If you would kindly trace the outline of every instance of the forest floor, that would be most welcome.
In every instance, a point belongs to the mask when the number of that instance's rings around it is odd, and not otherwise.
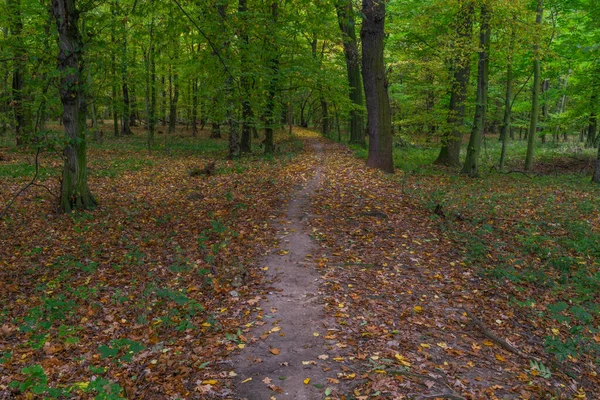
[[[599,399],[600,377],[594,345],[600,341],[597,330],[598,310],[589,305],[598,300],[596,242],[600,231],[595,189],[565,187],[563,183],[536,185],[523,176],[502,176],[502,184],[440,174],[429,176],[400,172],[390,176],[366,168],[347,147],[326,140],[307,130],[297,129],[294,138],[282,138],[279,146],[283,154],[273,158],[252,156],[237,162],[218,161],[214,176],[191,176],[219,153],[206,142],[197,148],[175,147],[170,155],[135,153],[120,144],[90,149],[91,187],[102,205],[95,211],[65,215],[55,214],[52,195],[39,186],[24,194],[0,224],[0,398],[97,398],[380,399]],[[27,173],[11,176],[7,171],[31,171],[31,160],[19,152],[5,150],[0,167],[2,205],[27,181]],[[592,248],[561,254],[569,265],[548,270],[547,253],[568,251],[550,239],[571,237],[566,220],[591,220],[584,243]],[[43,176],[52,177],[60,168],[60,161],[44,158]],[[48,177],[43,183],[55,192],[58,184]],[[577,214],[559,207],[575,202]],[[569,285],[555,286],[563,277]],[[576,267],[587,268],[584,277]]]

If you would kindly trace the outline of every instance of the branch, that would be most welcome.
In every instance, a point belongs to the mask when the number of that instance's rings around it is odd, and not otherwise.
[[[38,147],[36,152],[35,161],[35,173],[30,182],[18,191],[9,202],[5,207],[0,215],[0,220],[5,216],[10,208],[14,203],[19,196],[26,191],[29,187],[34,186],[40,186],[45,187],[49,192],[50,190],[46,187],[41,185],[35,184],[35,179],[36,181],[39,171],[39,164],[38,160],[41,149],[42,148]],[[56,195],[53,196],[57,197]]]
[[[189,21],[195,26],[203,37],[204,37],[223,66],[225,71],[233,81],[237,83],[237,81],[230,71],[215,45],[213,43],[207,35],[198,25],[185,10],[177,0],[172,0],[178,7]]]
[[[499,345],[506,350],[521,357],[526,358],[530,358],[519,350],[510,344],[505,340],[497,336],[493,333],[485,326],[481,320],[480,320],[467,309],[463,308],[468,317],[472,320],[473,324],[477,326],[485,336]]]

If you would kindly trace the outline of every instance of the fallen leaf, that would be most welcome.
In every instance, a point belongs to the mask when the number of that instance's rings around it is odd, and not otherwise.
[[[269,352],[275,355],[279,355],[280,353],[280,349],[276,348],[270,348]]]

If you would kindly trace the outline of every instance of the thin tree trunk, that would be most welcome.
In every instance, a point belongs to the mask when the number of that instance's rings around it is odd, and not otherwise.
[[[393,139],[391,127],[391,112],[387,88],[386,72],[383,56],[384,46],[385,0],[362,0],[362,10],[364,17],[361,33],[362,45],[362,74],[366,100],[368,120],[369,146],[367,163],[368,167],[376,168],[392,174],[394,170],[393,157]]]
[[[149,29],[149,43],[148,52],[146,58],[146,104],[147,126],[148,131],[147,142],[149,154],[151,152],[154,144],[154,140],[156,119],[155,113],[156,105],[156,76],[155,57],[154,50],[155,52],[154,35],[154,16],[152,16]],[[154,0],[151,0],[151,5],[154,5]]]
[[[501,147],[501,154],[499,164],[499,169],[503,170],[505,165],[506,153],[506,148],[509,137],[513,139],[511,124],[512,110],[512,100],[513,78],[513,57],[514,45],[516,33],[513,27],[510,31],[510,35],[511,33],[508,51],[507,62],[506,83],[505,100],[505,104],[503,122],[500,135]],[[513,22],[516,22],[516,14],[513,14]]]
[[[364,145],[365,143],[363,108],[363,91],[361,79],[360,62],[360,58],[355,30],[355,25],[354,12],[352,4],[352,0],[337,0],[336,6],[338,21],[342,35],[349,87],[349,98],[353,104],[353,108],[350,112],[350,121],[349,125],[350,131],[350,143]]]
[[[269,34],[267,38],[267,43],[269,55],[269,61],[271,74],[266,102],[265,115],[265,128],[264,151],[267,155],[273,153],[274,149],[275,103],[275,99],[279,75],[279,50],[275,39],[276,31],[276,26],[278,18],[278,0],[273,0],[271,4],[271,14],[272,20],[269,29]]]
[[[539,113],[539,101],[541,85],[541,66],[539,45],[536,37],[536,44],[534,44],[534,77],[532,93],[532,108],[529,128],[528,133],[528,142],[525,163],[525,171],[531,171],[533,167],[533,161],[536,135]],[[543,15],[543,0],[538,0],[536,15],[536,25],[541,26]]]
[[[592,182],[600,184],[600,143],[598,146],[598,153],[597,158],[595,162],[595,166],[593,175],[592,180]]]
[[[22,146],[31,141],[33,132],[33,126],[30,105],[25,94],[24,81],[27,74],[26,67],[27,52],[26,52],[22,36],[23,25],[21,13],[21,5],[20,0],[7,0],[7,7],[9,11],[9,20],[11,35],[15,43],[13,53],[14,57],[12,79],[12,105],[15,119],[16,141],[17,146]]]
[[[128,74],[127,47],[128,43],[127,36],[127,17],[126,15],[123,21],[122,53],[121,66],[122,82],[123,104],[121,123],[121,135],[131,135],[132,133],[130,126],[130,96],[128,82],[129,79]]]
[[[458,167],[460,164],[460,153],[464,128],[465,108],[465,104],[470,74],[470,45],[472,32],[474,7],[471,0],[463,1],[457,17],[457,37],[456,54],[452,64],[453,74],[451,88],[449,110],[447,119],[448,125],[448,132],[445,132],[442,137],[442,146],[439,154],[434,164]]]
[[[499,164],[499,169],[504,170],[507,143],[510,135],[511,127],[512,101],[513,71],[512,73],[512,54],[510,54],[508,60],[506,78],[505,106],[502,130],[501,131],[500,138],[502,146],[501,149],[501,154]],[[509,53],[512,53],[512,46],[514,42],[514,36],[511,36],[511,43]]]
[[[240,61],[242,72],[240,79],[242,117],[241,140],[240,146],[243,153],[251,153],[251,123],[253,116],[250,100],[250,92],[251,82],[250,78],[246,72],[249,67],[248,55],[250,50],[249,45],[248,22],[246,14],[248,10],[247,5],[247,0],[239,0],[238,5],[238,14],[240,14],[240,21],[239,36],[241,41],[240,56]]]
[[[596,143],[597,121],[597,114],[598,92],[599,87],[598,82],[598,78],[594,77],[592,81],[592,93],[590,99],[590,114],[588,122],[587,134],[586,147],[595,147]]]
[[[192,109],[191,117],[192,129],[192,136],[197,138],[198,132],[198,120],[197,122],[198,116],[198,79],[196,78],[191,81],[191,85]]]
[[[480,174],[478,170],[479,164],[479,158],[481,147],[481,142],[483,138],[485,126],[487,101],[489,66],[490,36],[490,10],[484,2],[481,6],[480,23],[480,47],[478,67],[478,78],[476,108],[473,127],[467,149],[467,153],[462,173],[467,174],[471,177],[476,177]]]
[[[113,48],[110,55],[111,62],[112,90],[111,106],[113,121],[113,133],[115,137],[119,136],[118,103],[118,85],[116,55],[116,50],[117,44],[115,24],[111,24],[111,44],[113,44]],[[112,16],[116,21],[117,15],[117,5],[116,1],[112,1],[110,7]]]
[[[83,80],[83,45],[81,36],[78,29],[79,12],[76,8],[75,0],[52,0],[52,10],[59,36],[58,44],[59,46],[58,67],[61,74],[60,81],[60,95],[63,106],[63,123],[68,139],[68,143],[64,150],[65,161],[63,170],[61,186],[60,209],[65,212],[70,212],[74,209],[89,209],[95,207],[97,203],[89,190],[86,157],[86,97],[83,85],[77,84]]]

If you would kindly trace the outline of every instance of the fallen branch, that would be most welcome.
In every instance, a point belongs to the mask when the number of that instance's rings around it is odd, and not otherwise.
[[[506,350],[519,356],[525,358],[530,358],[519,350],[510,344],[505,340],[499,337],[492,332],[485,326],[481,320],[480,320],[467,309],[463,308],[464,311],[471,320],[473,324],[477,326],[485,336],[491,340],[499,345]]]
[[[56,197],[50,190],[50,189],[42,185],[35,183],[39,172],[39,163],[38,159],[41,149],[42,148],[38,147],[36,152],[35,159],[35,171],[34,175],[29,183],[19,190],[13,197],[5,207],[0,215],[0,220],[5,216],[10,208],[14,203],[19,196],[26,191],[29,187],[34,186],[38,186],[43,187]]]
[[[441,394],[429,395],[420,395],[419,399],[440,398],[444,398],[454,400],[465,400],[465,398],[457,394],[452,388],[445,375],[441,374],[441,378],[437,378],[430,375],[426,375],[418,374],[406,371],[392,369],[387,371],[392,375],[398,375],[421,379],[435,382],[441,385],[446,387],[450,392],[446,392]]]
[[[440,398],[454,400],[465,400],[464,397],[459,396],[451,393],[442,393],[438,394],[420,395],[421,396],[415,398],[419,400],[432,399],[438,399]]]

